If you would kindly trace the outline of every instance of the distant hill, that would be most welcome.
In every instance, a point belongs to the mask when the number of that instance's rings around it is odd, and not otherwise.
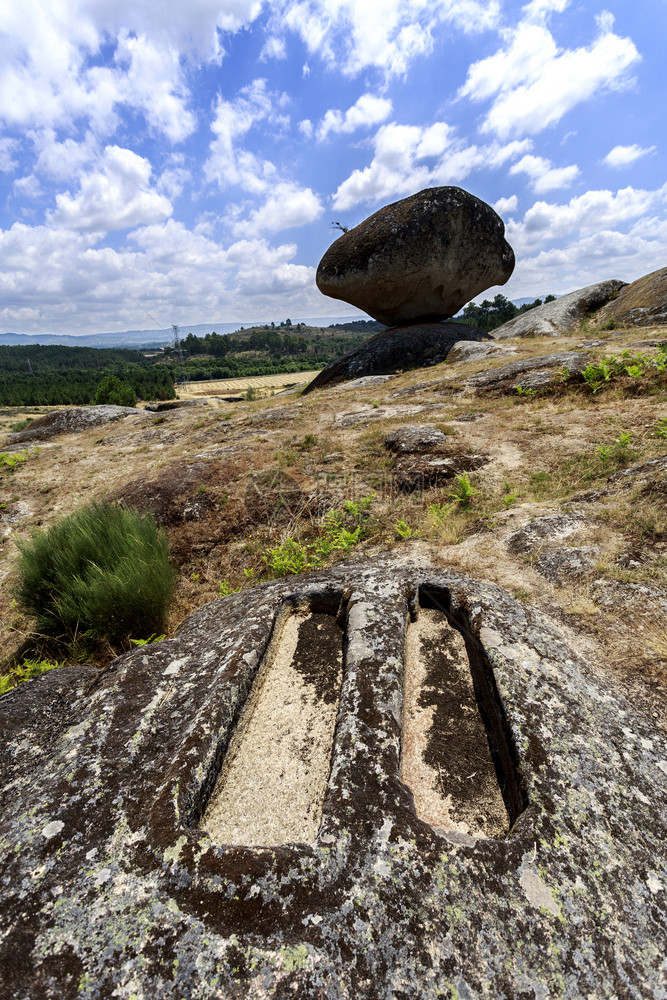
[[[170,327],[166,329],[150,329],[83,335],[53,334],[46,333],[34,334],[20,334],[9,332],[0,334],[0,345],[10,346],[38,344],[83,347],[144,347],[163,346],[173,342],[173,333]],[[242,328],[265,327],[266,323],[248,322],[220,322],[207,324],[179,325],[180,337],[185,337],[189,332],[199,338],[215,332],[222,335],[237,332]],[[309,326],[326,327],[333,324],[346,324],[366,317],[360,315],[339,317],[297,317],[292,322],[296,325],[299,321]]]

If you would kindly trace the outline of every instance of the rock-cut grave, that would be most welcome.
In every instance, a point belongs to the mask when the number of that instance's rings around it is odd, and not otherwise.
[[[32,712],[20,711],[21,689],[0,700],[0,725],[7,742],[0,831],[5,855],[1,874],[4,997],[370,997],[664,997],[665,980],[665,754],[648,722],[568,646],[558,628],[501,590],[426,566],[401,567],[387,558],[269,584],[218,600],[194,613],[174,639],[125,654],[99,678],[76,681],[61,707],[61,732],[45,726],[49,683],[32,685]]]

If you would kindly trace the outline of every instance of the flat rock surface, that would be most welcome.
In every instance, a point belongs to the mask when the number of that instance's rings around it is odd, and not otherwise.
[[[455,344],[449,353],[447,359],[449,363],[459,362],[464,363],[474,361],[486,357],[491,356],[495,357],[515,353],[516,348],[508,345],[500,345],[493,343],[489,343],[466,341],[460,341]]]
[[[385,438],[385,446],[388,450],[401,453],[431,452],[439,449],[446,444],[447,436],[441,429],[423,422],[422,424],[408,425],[390,431]]]
[[[490,339],[487,334],[465,324],[433,322],[397,327],[376,334],[358,348],[345,355],[322,370],[304,390],[304,395],[314,389],[371,375],[388,374],[437,364],[446,359],[454,344],[462,340],[483,341]]]
[[[558,371],[566,369],[570,373],[584,368],[590,359],[586,352],[558,352],[508,363],[488,371],[483,371],[468,378],[466,384],[469,388],[480,391],[512,392],[518,384],[521,388],[536,389],[547,386],[556,380]]]
[[[426,189],[383,208],[337,239],[323,257],[317,269],[316,280],[320,291],[329,296],[349,302],[386,325],[444,318],[455,315],[464,304],[489,287],[507,282],[514,268],[514,253],[504,238],[504,223],[489,205],[458,187],[436,187]]]
[[[49,743],[40,742],[48,697],[31,716],[35,681],[0,699],[0,720],[9,758],[21,765],[4,779],[0,800],[1,869],[0,946],[3,1000],[59,998],[299,998],[303,1000],[462,998],[663,998],[666,984],[667,754],[650,721],[619,693],[618,685],[575,653],[549,615],[524,606],[498,588],[429,566],[407,545],[402,564],[390,557],[339,564],[333,571],[276,581],[211,603],[188,618],[176,638],[126,653],[84,691],[72,688],[60,728]],[[200,825],[239,719],[281,620],[304,611],[333,617],[345,631],[343,675],[321,821],[315,840],[262,847],[220,842]],[[400,779],[406,629],[427,612],[438,628],[452,626],[464,640],[476,701],[450,702],[446,745],[431,760],[440,775],[463,744],[491,756],[508,828],[484,837],[454,803],[454,825],[439,813],[437,826],[419,818],[412,793]],[[483,724],[465,728],[458,713],[476,713]],[[466,803],[475,806],[475,779],[470,779]]]
[[[637,326],[641,327],[667,324],[667,266],[638,279],[622,289],[614,300],[607,303],[596,315],[594,324],[598,327],[603,327],[613,321],[619,326]]]
[[[91,427],[105,424],[116,421],[131,415],[141,419],[147,416],[144,412],[135,408],[111,405],[90,405],[54,410],[34,419],[28,426],[21,431],[10,434],[6,443],[14,445],[28,442],[46,440],[61,434],[83,431]]]
[[[494,331],[494,338],[498,340],[515,337],[544,336],[557,336],[577,330],[583,318],[599,309],[624,287],[624,282],[612,279],[579,289],[562,296],[553,301],[529,310],[509,321]]]

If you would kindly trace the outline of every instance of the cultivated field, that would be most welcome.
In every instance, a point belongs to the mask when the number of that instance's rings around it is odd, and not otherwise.
[[[177,385],[177,397],[183,399],[187,399],[207,396],[224,395],[233,395],[243,393],[249,389],[262,390],[280,390],[296,384],[300,385],[310,382],[320,372],[314,371],[238,378],[234,379],[195,381]]]

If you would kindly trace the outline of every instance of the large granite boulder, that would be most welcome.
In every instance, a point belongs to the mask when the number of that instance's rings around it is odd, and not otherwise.
[[[435,323],[421,323],[392,328],[377,334],[360,346],[327,366],[303,390],[304,394],[316,389],[369,375],[392,374],[396,372],[434,365],[444,361],[455,344],[463,340],[478,341],[493,340],[490,336],[466,324],[433,322]]]
[[[144,411],[129,407],[106,404],[101,405],[79,406],[51,411],[34,419],[21,431],[9,434],[6,444],[17,445],[29,442],[48,440],[58,435],[83,431],[131,416],[140,420],[147,417]]]
[[[606,304],[595,316],[595,325],[600,329],[613,322],[616,326],[627,327],[637,326],[641,327],[663,325],[667,324],[667,267],[655,271],[625,286],[616,298]]]
[[[504,223],[489,205],[458,187],[427,188],[410,197],[384,207],[334,242],[320,262],[316,277],[318,288],[326,295],[349,302],[381,322],[390,326],[422,320],[435,320],[453,316],[464,304],[489,287],[505,284],[514,269],[514,253],[504,238]]]
[[[278,581],[218,600],[194,613],[174,639],[137,649],[117,660],[84,691],[73,688],[56,727],[49,683],[36,681],[0,699],[0,731],[6,740],[0,760],[0,962],[3,1000],[146,998],[354,1000],[450,998],[657,998],[665,996],[667,758],[653,722],[624,697],[616,682],[581,657],[548,614],[525,607],[499,588],[428,566],[411,552],[404,560],[352,561],[329,572]]]
[[[494,330],[494,339],[504,339],[514,337],[547,336],[555,337],[576,331],[584,318],[602,307],[626,285],[623,281],[611,279],[569,293],[555,300],[527,311]]]

